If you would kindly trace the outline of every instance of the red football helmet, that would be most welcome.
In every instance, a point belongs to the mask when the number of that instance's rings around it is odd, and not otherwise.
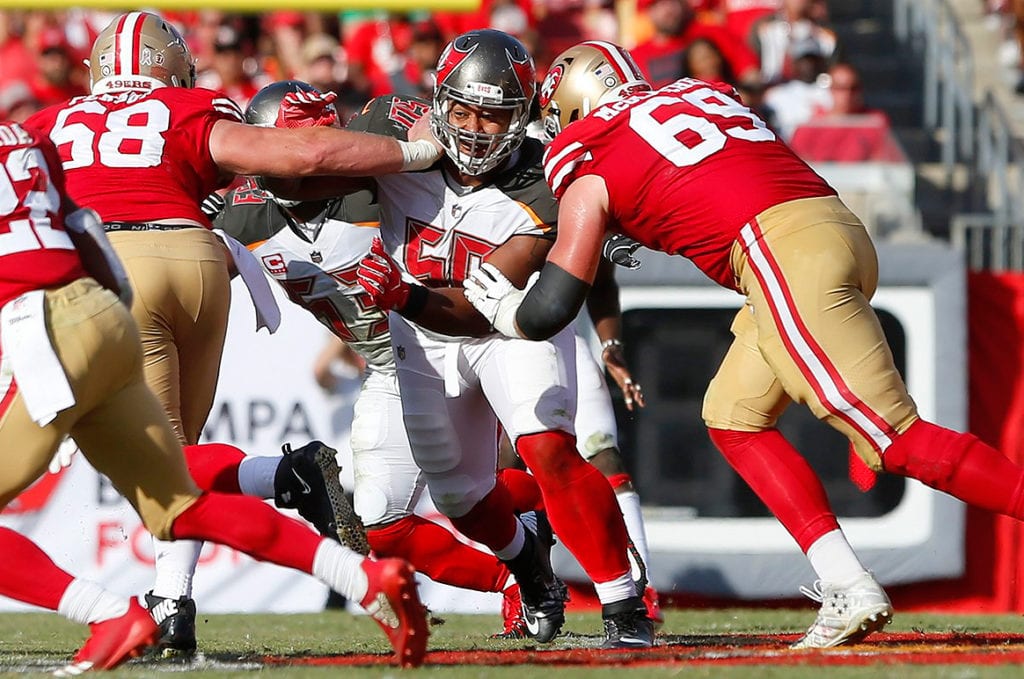
[[[463,173],[479,175],[498,166],[517,149],[525,137],[535,88],[535,69],[533,59],[519,40],[501,31],[486,29],[471,31],[458,36],[446,46],[439,59],[433,101],[432,123],[434,132],[444,147],[448,156]],[[449,122],[449,112],[454,102],[490,108],[512,110],[512,120],[505,133],[490,134],[460,130]]]

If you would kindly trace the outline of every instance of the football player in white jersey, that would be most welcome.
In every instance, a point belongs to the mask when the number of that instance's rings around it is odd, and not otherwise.
[[[323,532],[364,553],[371,549],[377,558],[402,552],[418,562],[422,573],[437,582],[464,588],[503,594],[503,638],[526,637],[518,587],[508,569],[492,555],[465,545],[443,526],[413,514],[425,484],[414,462],[404,429],[386,314],[371,304],[356,280],[356,268],[377,232],[377,208],[369,191],[361,191],[342,198],[304,202],[281,200],[250,179],[218,201],[211,198],[203,208],[211,210],[214,226],[250,249],[267,274],[281,285],[291,300],[308,311],[365,360],[367,374],[354,408],[351,436],[355,482],[353,514],[342,496],[334,450],[316,441],[283,456],[247,456],[239,449],[221,444],[186,447],[191,474],[219,490],[276,499],[278,506],[293,506],[293,496],[302,496],[291,475],[297,464],[320,465],[319,473],[301,474],[311,485],[323,478],[323,485],[313,496],[328,495],[330,504],[316,512],[299,510]],[[244,115],[250,124],[274,126],[281,100],[290,93],[320,98],[320,92],[302,81],[282,81],[263,88],[251,101]],[[314,119],[292,116],[289,126],[337,124],[331,106]],[[181,612],[168,610],[171,636],[190,625]],[[178,592],[168,600],[186,599],[178,608],[186,614],[195,609],[186,592]]]
[[[406,425],[416,462],[424,472],[433,502],[461,532],[492,549],[509,566],[520,585],[526,620],[538,641],[550,641],[564,623],[564,587],[551,572],[544,538],[515,519],[507,491],[494,480],[498,422],[538,482],[552,527],[594,582],[602,607],[607,647],[646,647],[653,644],[653,629],[630,573],[627,531],[608,480],[577,454],[573,423],[576,409],[575,341],[571,330],[537,346],[499,337],[462,295],[461,283],[480,266],[494,266],[520,287],[541,264],[553,239],[557,207],[540,171],[541,143],[525,138],[535,77],[532,59],[519,41],[499,31],[481,30],[459,35],[445,49],[440,59],[431,115],[435,133],[447,154],[435,168],[406,176],[392,175],[376,178],[381,210],[381,238],[360,267],[360,280],[379,306],[395,310],[389,317]],[[374,101],[361,119],[402,124],[408,103],[391,96]]]

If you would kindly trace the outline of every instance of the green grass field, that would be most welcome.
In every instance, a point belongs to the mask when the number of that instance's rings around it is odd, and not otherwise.
[[[597,665],[551,665],[555,650],[585,648],[596,643],[600,625],[598,613],[570,613],[565,630],[578,636],[563,637],[541,651],[530,641],[494,641],[486,637],[499,626],[497,616],[445,615],[446,624],[433,628],[429,651],[501,651],[507,665],[463,664],[433,665],[411,671],[383,666],[332,665],[313,667],[286,664],[306,659],[389,652],[383,636],[369,618],[334,611],[308,615],[200,615],[198,622],[200,645],[206,660],[187,665],[154,660],[137,661],[115,672],[116,676],[166,677],[169,671],[220,677],[251,675],[255,670],[273,679],[337,676],[356,679],[367,677],[418,677],[523,679],[641,677],[789,678],[832,677],[900,677],[923,678],[1020,677],[1024,671],[1024,638],[1006,636],[1024,634],[1024,619],[1019,616],[971,616],[900,614],[886,632],[848,650],[803,654],[799,665],[780,663],[780,659],[792,663],[794,652],[786,650],[785,640],[775,639],[751,654],[737,648],[744,665],[702,657],[699,663],[676,657],[657,664],[646,663],[639,654],[627,663],[611,665],[607,653]],[[48,672],[72,655],[85,638],[85,629],[53,615],[37,614],[0,614],[0,678]],[[762,635],[797,634],[812,620],[813,610],[686,609],[667,611],[667,622],[661,631],[662,643],[670,649],[679,639],[688,643]],[[940,649],[938,662],[892,662],[895,656],[887,654],[886,636],[926,632],[973,639],[972,635],[991,633],[997,638],[986,648],[990,659],[979,664],[977,639],[963,646],[931,643],[924,637],[910,645],[891,646],[895,651]],[[832,659],[864,656],[862,666],[834,665]],[[1016,665],[998,658],[1003,651],[1011,651]],[[268,656],[278,658],[285,664],[265,663]]]

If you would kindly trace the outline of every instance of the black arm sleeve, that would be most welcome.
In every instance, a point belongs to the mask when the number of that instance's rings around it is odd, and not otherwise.
[[[545,340],[551,338],[570,323],[577,315],[588,295],[590,284],[577,278],[551,262],[546,262],[538,280],[526,295],[516,314],[516,324],[525,337],[532,340]]]

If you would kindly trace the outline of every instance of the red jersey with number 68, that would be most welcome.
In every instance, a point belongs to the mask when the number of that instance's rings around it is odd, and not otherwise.
[[[733,98],[731,88],[685,78],[656,91],[647,92],[601,106],[582,119],[570,124],[549,144],[544,157],[545,176],[557,199],[578,178],[592,174],[604,178],[609,196],[611,221],[608,228],[633,238],[647,247],[690,258],[706,275],[725,287],[736,288],[729,254],[741,228],[763,210],[794,199],[834,195],[836,191],[787,148],[756,114]]]
[[[77,97],[34,114],[24,125],[45,132],[58,149],[66,176],[69,195],[79,204],[96,210],[104,222],[121,221],[143,222],[164,219],[189,219],[209,226],[209,220],[200,209],[201,201],[213,191],[226,185],[230,178],[222,175],[209,152],[209,135],[215,123],[222,119],[243,122],[242,114],[235,103],[213,90],[164,87],[149,91],[128,90]]]
[[[16,297],[31,290],[57,287],[87,275],[75,247],[64,229],[62,209],[63,176],[55,149],[46,138],[11,124],[0,124],[0,307]]]

